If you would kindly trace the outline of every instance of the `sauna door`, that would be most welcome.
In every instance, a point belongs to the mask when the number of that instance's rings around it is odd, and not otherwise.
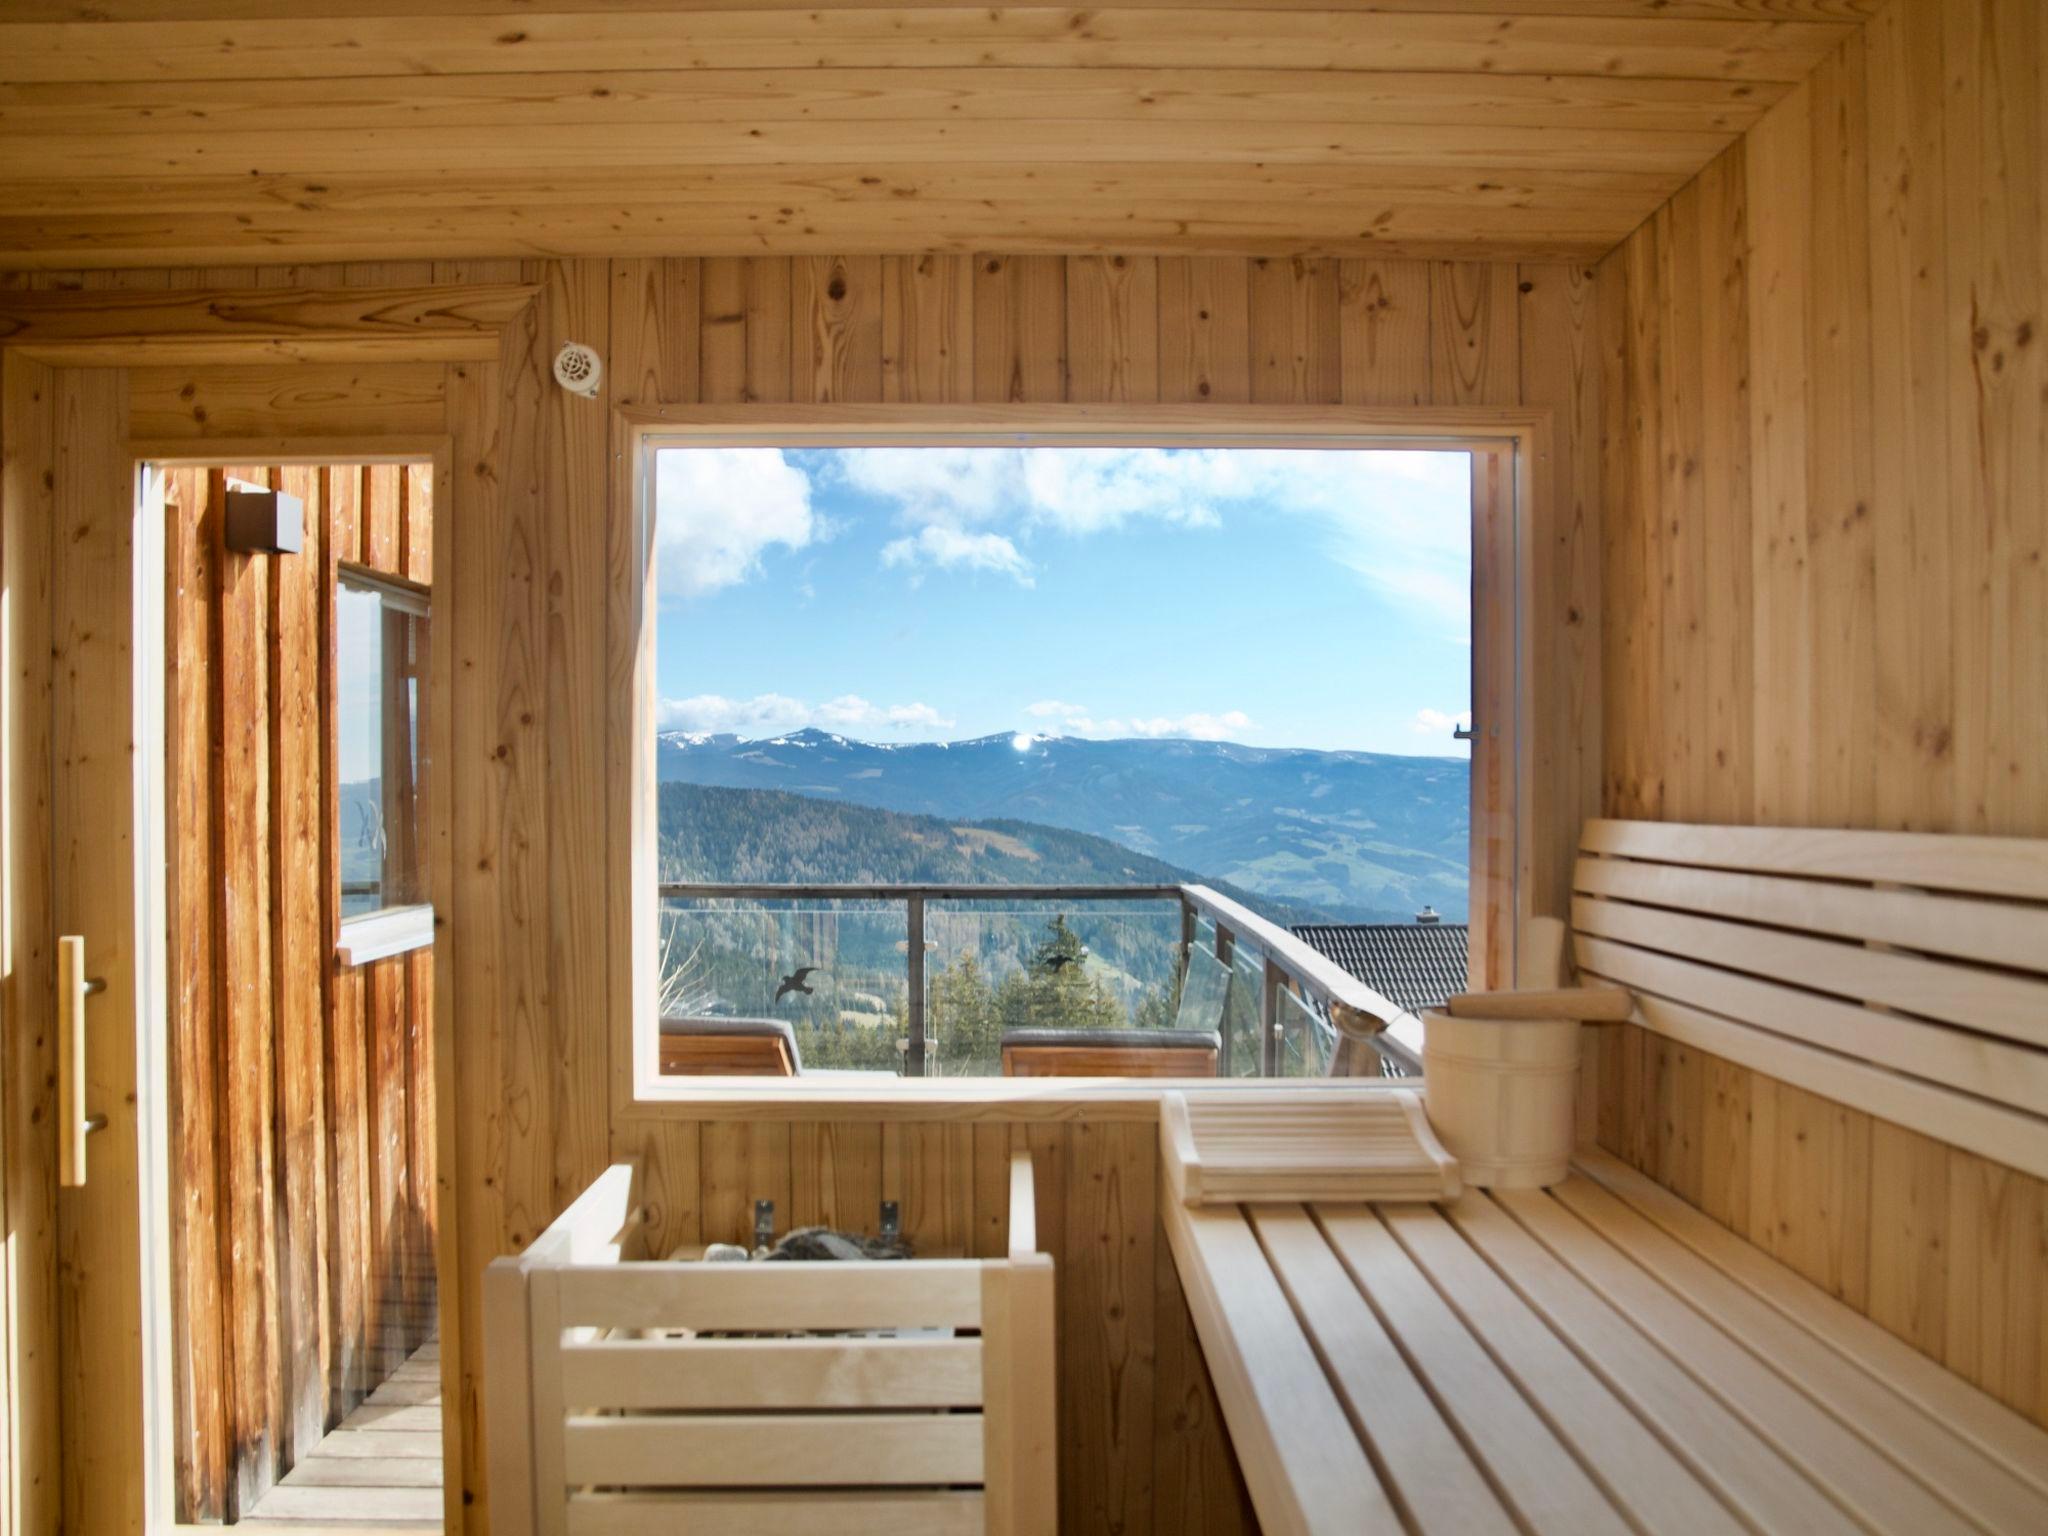
[[[55,1041],[56,1267],[50,1319],[23,1318],[24,1372],[53,1376],[59,1424],[56,1488],[26,1488],[26,1527],[87,1535],[142,1530],[145,1501],[145,1363],[162,1313],[152,1292],[162,1228],[144,1218],[157,1205],[143,1186],[146,1140],[162,1131],[147,1000],[164,956],[146,940],[152,845],[163,816],[161,759],[144,744],[161,739],[161,637],[144,616],[159,612],[157,529],[134,464],[124,456],[125,377],[114,370],[62,370],[51,374],[57,430],[45,529],[9,524],[9,576],[46,570],[47,582],[9,582],[10,702],[11,770],[22,777],[10,808],[17,900],[49,904],[41,922],[18,913],[16,973],[33,987]],[[44,1304],[31,1281],[22,1305],[33,1313]],[[40,863],[48,885],[39,891],[24,872]]]

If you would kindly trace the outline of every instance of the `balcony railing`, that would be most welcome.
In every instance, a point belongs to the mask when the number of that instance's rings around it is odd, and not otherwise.
[[[1368,1045],[1391,1075],[1419,1076],[1420,1021],[1274,923],[1205,886],[661,883],[662,1014],[670,1018],[781,1018],[795,1027],[807,1064],[910,1076],[983,1076],[997,1073],[1000,1035],[1018,1027],[1130,1029],[1136,1046],[1147,1028],[1212,1029],[1218,1037],[1218,1075],[1261,1078],[1323,1076],[1342,1069],[1343,1042]]]

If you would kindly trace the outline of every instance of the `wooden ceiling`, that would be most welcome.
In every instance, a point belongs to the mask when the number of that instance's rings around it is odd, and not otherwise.
[[[1610,249],[1844,39],[1882,0],[1242,0],[1129,0],[1103,8],[812,0],[5,0],[0,25],[0,268],[534,255],[970,250],[1592,258]]]

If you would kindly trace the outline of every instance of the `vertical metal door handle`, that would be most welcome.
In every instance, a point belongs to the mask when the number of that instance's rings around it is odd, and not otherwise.
[[[62,936],[58,940],[60,1186],[71,1188],[84,1187],[87,1175],[86,1138],[92,1132],[106,1127],[106,1116],[88,1116],[85,1101],[86,1081],[85,1027],[87,998],[105,989],[105,979],[89,977],[85,973],[83,936]]]

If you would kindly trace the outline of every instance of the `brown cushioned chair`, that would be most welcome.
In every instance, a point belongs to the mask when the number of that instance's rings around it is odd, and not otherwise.
[[[1002,1071],[1004,1076],[1093,1077],[1215,1077],[1221,1040],[1216,1032],[1172,1029],[1087,1029],[1025,1028],[1005,1031],[1001,1038]]]

